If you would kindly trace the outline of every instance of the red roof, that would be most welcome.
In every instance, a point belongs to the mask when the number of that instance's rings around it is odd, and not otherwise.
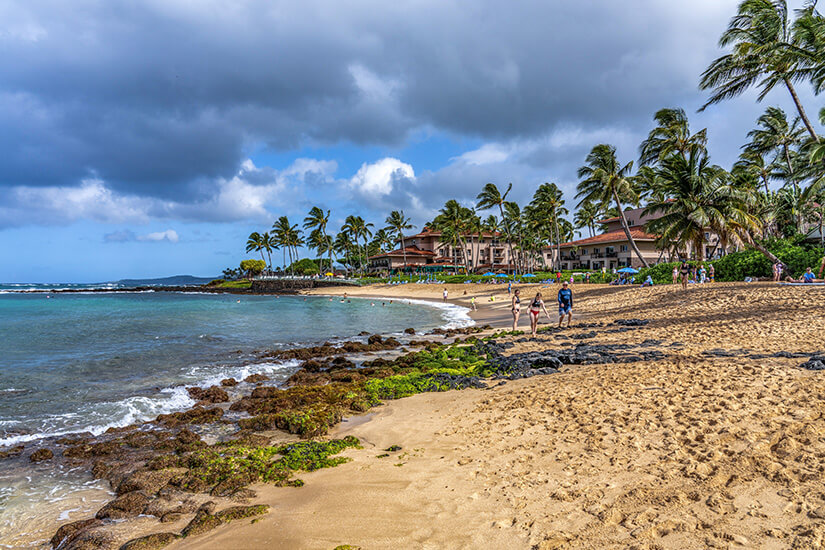
[[[579,240],[560,244],[561,247],[584,246],[596,244],[616,242],[629,242],[623,229],[622,229]],[[630,233],[634,240],[650,241],[654,241],[658,238],[654,235],[647,233],[641,229],[636,227],[630,227]]]
[[[610,218],[598,221],[595,223],[604,224],[613,222],[621,220],[619,216],[611,218]]]
[[[414,235],[406,236],[404,238],[405,241],[410,239],[421,238],[433,237],[437,238],[442,236],[443,232],[432,230],[426,226],[421,232]],[[502,236],[500,232],[491,233],[489,232],[482,232],[482,237],[495,237]],[[467,239],[471,237],[476,238],[478,237],[478,233],[468,233],[464,235]],[[396,239],[396,241],[400,241],[400,239]]]
[[[435,256],[435,253],[430,251],[420,249],[416,246],[408,246],[403,249],[399,249],[389,252],[383,253],[369,257],[371,259],[394,256],[404,257],[406,251],[406,256]]]

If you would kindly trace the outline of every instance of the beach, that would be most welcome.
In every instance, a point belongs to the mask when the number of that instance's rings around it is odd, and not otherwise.
[[[219,529],[205,538],[175,544],[174,548],[257,548],[266,545],[282,548],[333,548],[342,544],[371,548],[419,547],[424,548],[819,548],[825,536],[822,459],[825,455],[825,421],[821,402],[825,389],[822,373],[797,368],[804,358],[748,358],[745,354],[821,351],[825,324],[821,311],[825,298],[823,289],[767,285],[725,284],[691,287],[686,293],[675,287],[631,288],[577,286],[577,300],[591,321],[608,323],[620,318],[648,318],[651,324],[634,331],[608,333],[598,329],[573,329],[564,333],[544,333],[538,340],[518,343],[514,351],[559,345],[556,336],[595,331],[598,342],[640,343],[650,339],[681,343],[663,361],[566,367],[558,374],[519,380],[484,390],[423,394],[392,402],[373,411],[366,422],[345,423],[334,433],[359,436],[365,449],[346,451],[353,462],[303,476],[308,486],[296,491],[262,487],[260,496],[274,507],[270,515],[257,523]],[[421,298],[438,296],[440,288],[400,288],[395,295]],[[377,459],[389,445],[400,445],[403,451]],[[735,355],[729,358],[712,355],[720,349]],[[362,289],[387,295],[394,289]]]
[[[825,372],[799,368],[823,351],[825,288],[728,283],[688,287],[660,286],[651,288],[574,285],[574,327],[556,331],[555,285],[520,285],[524,302],[539,288],[549,303],[550,321],[543,317],[537,339],[518,334],[477,341],[501,363],[563,359],[556,370],[528,371],[529,377],[497,377],[460,390],[420,393],[350,413],[315,440],[338,441],[355,436],[360,448],[349,446],[338,454],[350,461],[300,474],[301,488],[258,482],[230,495],[189,494],[163,487],[155,501],[183,498],[179,513],[150,512],[106,527],[100,548],[117,548],[127,540],[159,533],[169,534],[161,545],[131,547],[206,548],[396,548],[821,548],[825,531],[824,416]],[[465,305],[476,295],[476,321],[507,328],[510,318],[506,285],[447,285],[451,303]],[[323,292],[374,298],[375,308],[392,300],[440,300],[444,285],[375,285]],[[214,523],[209,530],[178,538],[198,518],[218,517],[196,509],[210,500],[219,510],[266,505],[247,519]],[[300,440],[279,430],[256,431],[273,445]],[[323,370],[296,379],[312,385],[342,379]],[[415,336],[449,342],[439,334]]]

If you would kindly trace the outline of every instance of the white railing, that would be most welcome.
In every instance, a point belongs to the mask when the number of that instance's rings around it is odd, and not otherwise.
[[[255,280],[266,281],[289,280],[304,281],[313,280],[359,284],[358,279],[322,276],[292,275],[259,275],[252,278]]]

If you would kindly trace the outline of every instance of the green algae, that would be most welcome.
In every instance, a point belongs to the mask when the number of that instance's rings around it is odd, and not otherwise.
[[[342,439],[326,441],[303,441],[279,446],[257,447],[248,447],[231,443],[219,444],[204,450],[195,452],[185,459],[190,470],[183,481],[184,487],[201,486],[214,486],[233,479],[241,486],[258,481],[273,483],[280,485],[300,486],[302,481],[291,478],[296,471],[313,471],[318,469],[336,466],[351,460],[345,457],[333,457],[348,447],[361,448],[357,438],[349,436]]]

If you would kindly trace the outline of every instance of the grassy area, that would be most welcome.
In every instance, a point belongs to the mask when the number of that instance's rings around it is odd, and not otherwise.
[[[247,280],[241,280],[229,281],[218,279],[209,283],[207,286],[211,288],[236,289],[249,289],[251,286],[251,281]]]

